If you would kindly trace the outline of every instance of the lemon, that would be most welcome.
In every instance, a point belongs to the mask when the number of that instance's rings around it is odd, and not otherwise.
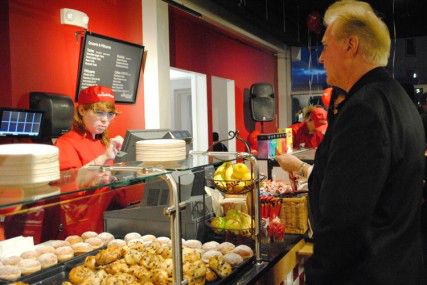
[[[244,174],[242,178],[242,180],[251,180],[252,179],[252,175],[251,172],[248,172]]]
[[[242,179],[248,172],[250,175],[250,171],[248,167],[243,163],[236,163],[233,167],[233,176],[237,179]]]

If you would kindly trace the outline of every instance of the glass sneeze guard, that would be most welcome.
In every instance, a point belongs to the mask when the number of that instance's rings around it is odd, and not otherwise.
[[[142,166],[128,166],[122,165],[105,166],[95,165],[79,169],[75,169],[61,172],[58,180],[49,183],[20,185],[0,185],[0,209],[7,209],[16,206],[22,206],[60,197],[63,202],[73,198],[74,194],[82,192],[89,195],[97,189],[106,187],[111,189],[145,182],[146,181],[170,173],[169,171],[163,169],[153,168],[146,168]],[[9,214],[13,214],[12,210]]]

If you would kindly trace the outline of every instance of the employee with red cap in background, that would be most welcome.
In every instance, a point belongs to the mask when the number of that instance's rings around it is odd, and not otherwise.
[[[120,135],[110,139],[107,130],[112,120],[116,117],[117,113],[114,94],[110,88],[102,86],[92,86],[80,91],[78,98],[78,104],[74,112],[72,128],[69,132],[58,138],[55,145],[59,148],[60,170],[66,170],[92,164],[101,165],[111,163],[120,149],[124,139]]]
[[[59,153],[60,167],[61,171],[68,170],[79,178],[84,171],[73,171],[88,165],[99,165],[112,164],[115,157],[122,145],[123,138],[119,136],[113,138],[109,138],[107,130],[112,120],[116,117],[117,113],[114,94],[110,88],[102,86],[92,86],[80,91],[78,98],[78,104],[75,109],[72,126],[70,131],[58,138],[56,145],[59,149]],[[79,197],[77,202],[61,203],[59,217],[62,230],[49,238],[58,238],[62,239],[69,235],[78,234],[89,230],[99,232],[103,232],[103,213],[110,206],[114,199],[115,203],[124,204],[123,200],[126,194],[116,191],[112,192],[105,188],[100,187],[96,192],[103,195],[90,195],[87,197]],[[73,189],[86,187],[79,182],[79,185],[69,185]],[[87,179],[89,184],[91,179]],[[102,176],[103,172],[98,175]],[[70,199],[67,195],[66,199]]]
[[[294,124],[290,126],[293,132],[293,147],[296,148],[304,147],[307,148],[317,148],[323,139],[325,133],[328,125],[327,120],[327,112],[321,107],[310,106],[305,108],[304,113],[304,121],[299,123]]]

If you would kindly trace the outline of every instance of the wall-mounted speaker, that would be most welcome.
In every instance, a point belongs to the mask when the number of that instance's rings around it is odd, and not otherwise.
[[[74,104],[72,100],[69,96],[58,94],[42,92],[30,92],[30,109],[42,111],[44,112],[44,120],[41,131],[41,137],[44,139],[56,138],[68,131],[71,127],[74,110]]]
[[[275,109],[275,103],[273,86],[268,83],[256,83],[251,85],[250,92],[251,106],[251,110],[252,116],[255,121],[259,121],[263,122],[268,121],[272,121],[274,117]]]

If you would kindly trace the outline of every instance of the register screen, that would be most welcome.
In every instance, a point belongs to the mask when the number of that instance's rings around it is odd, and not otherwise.
[[[11,109],[0,109],[1,119],[0,136],[31,137],[36,137],[40,135],[40,131],[41,127],[43,112],[25,110]]]

